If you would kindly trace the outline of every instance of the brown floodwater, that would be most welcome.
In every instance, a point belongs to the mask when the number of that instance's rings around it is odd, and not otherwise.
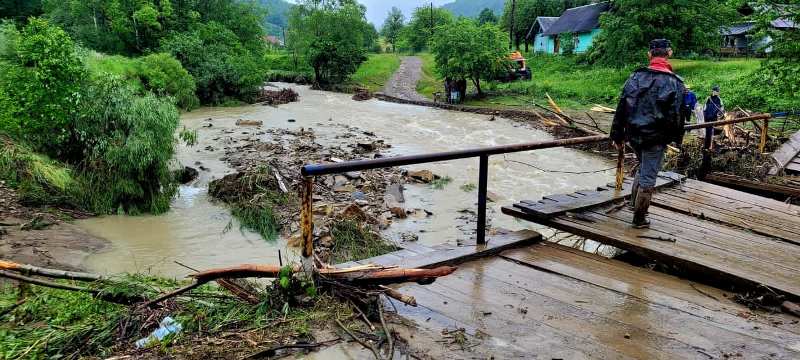
[[[164,276],[183,277],[190,272],[174,261],[198,268],[218,267],[244,263],[278,263],[278,249],[291,259],[298,256],[293,250],[287,250],[285,239],[269,242],[248,231],[242,231],[225,206],[209,200],[207,190],[208,182],[233,171],[221,159],[225,145],[218,140],[221,129],[226,129],[241,137],[256,136],[256,129],[235,126],[237,119],[264,121],[263,128],[314,128],[319,143],[337,144],[347,140],[336,137],[346,131],[341,125],[353,126],[374,133],[393,146],[386,155],[404,155],[552,139],[552,135],[519,122],[501,118],[491,121],[488,116],[371,100],[362,102],[351,101],[350,95],[312,90],[303,86],[280,84],[299,91],[300,102],[273,107],[256,105],[221,108],[205,108],[183,114],[181,121],[185,127],[198,130],[198,145],[191,147],[178,144],[175,165],[207,168],[195,182],[182,186],[169,213],[156,216],[109,216],[79,221],[79,225],[94,235],[108,239],[112,244],[109,251],[90,257],[86,266],[94,271],[105,273],[147,272]],[[613,171],[587,175],[544,172],[510,160],[528,163],[544,169],[563,171],[581,171],[606,169],[614,165],[607,160],[589,153],[570,149],[549,149],[491,157],[488,188],[499,200],[490,204],[489,215],[492,226],[515,230],[525,228],[540,229],[537,225],[521,222],[500,213],[500,207],[524,199],[537,199],[541,196],[597,187],[612,181]],[[477,192],[468,188],[477,183],[478,159],[468,159],[441,163],[413,166],[408,169],[427,169],[453,180],[443,189],[437,190],[428,185],[406,185],[406,207],[426,209],[435,214],[429,217],[414,217],[394,223],[386,233],[388,238],[399,239],[403,233],[417,234],[420,244],[429,245],[474,241],[474,215],[469,212],[476,210]],[[212,118],[212,128],[203,127]]]

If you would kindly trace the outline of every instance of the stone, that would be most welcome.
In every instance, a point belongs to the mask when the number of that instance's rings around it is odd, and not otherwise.
[[[240,119],[236,121],[236,125],[239,126],[259,126],[263,125],[263,122],[262,121],[250,120],[246,120]]]
[[[420,170],[418,171],[410,171],[408,172],[408,176],[413,179],[419,181],[423,183],[429,183],[436,179],[436,176],[429,170]]]
[[[365,200],[367,199],[366,194],[360,191],[356,191],[352,193],[352,195],[353,199],[358,200]]]
[[[186,166],[181,170],[179,170],[176,177],[179,183],[184,184],[191,182],[196,179],[199,175],[198,170],[191,167]]]
[[[390,184],[386,189],[386,194],[393,196],[394,199],[399,203],[403,203],[405,202],[404,195],[404,188],[402,184]]]
[[[357,143],[357,147],[362,150],[367,151],[372,151],[376,150],[377,147],[375,143]]]
[[[503,197],[498,194],[491,191],[487,190],[487,201],[492,202],[498,202],[503,200]]]
[[[346,178],[353,180],[362,178],[362,176],[361,172],[348,172],[344,173],[344,175]]]

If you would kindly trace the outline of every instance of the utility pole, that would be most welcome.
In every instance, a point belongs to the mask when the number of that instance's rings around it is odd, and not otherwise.
[[[513,49],[514,41],[515,18],[516,1],[517,0],[512,0],[511,13],[509,21],[510,21],[509,32],[509,50]]]
[[[431,2],[430,5],[430,28],[431,38],[433,37],[434,33],[434,28],[435,24],[434,19],[434,13],[433,2]]]

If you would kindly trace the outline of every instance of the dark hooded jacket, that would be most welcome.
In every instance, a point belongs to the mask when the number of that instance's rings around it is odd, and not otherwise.
[[[611,139],[620,144],[626,140],[636,147],[668,144],[674,141],[680,143],[684,133],[680,112],[683,100],[685,87],[681,78],[672,73],[644,68],[635,71],[625,84],[614,118],[611,131]]]

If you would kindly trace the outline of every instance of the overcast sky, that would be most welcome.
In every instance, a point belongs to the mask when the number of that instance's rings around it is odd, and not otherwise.
[[[380,28],[382,25],[390,9],[394,6],[399,8],[404,14],[408,20],[415,8],[431,3],[431,0],[357,0],[367,6],[367,20],[373,23],[376,27]],[[447,3],[453,2],[453,0],[433,0],[434,6],[440,6]]]

